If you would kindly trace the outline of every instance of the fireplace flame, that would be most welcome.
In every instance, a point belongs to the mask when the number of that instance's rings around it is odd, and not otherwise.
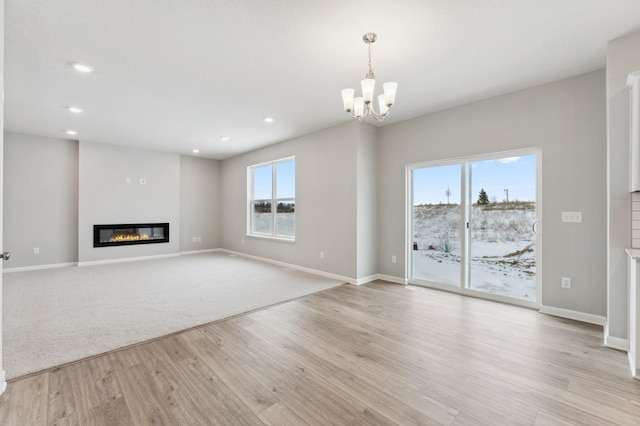
[[[124,234],[115,234],[111,236],[109,241],[111,242],[130,241],[147,240],[150,238],[148,234],[133,234],[128,233]]]

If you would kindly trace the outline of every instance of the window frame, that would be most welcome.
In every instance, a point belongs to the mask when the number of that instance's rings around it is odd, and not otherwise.
[[[278,203],[284,203],[293,202],[294,206],[296,201],[295,192],[295,187],[296,177],[295,173],[296,167],[296,160],[295,156],[288,157],[247,166],[247,222],[246,237],[252,237],[277,240],[291,242],[295,242],[296,235],[295,228],[295,206],[294,211],[293,236],[277,235],[277,209]],[[294,161],[294,197],[276,198],[277,194],[277,164]],[[254,199],[255,187],[255,175],[254,170],[268,165],[271,166],[271,198],[266,198]],[[271,203],[270,229],[270,233],[265,233],[255,232],[253,220],[254,216],[254,206],[256,202],[266,202]]]

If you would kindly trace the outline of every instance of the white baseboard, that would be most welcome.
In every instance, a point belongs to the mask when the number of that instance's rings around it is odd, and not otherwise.
[[[216,249],[207,249],[199,250],[187,251],[183,251],[179,253],[180,256],[184,255],[199,254],[205,253],[218,252],[223,250],[219,248],[214,248]]]
[[[598,325],[604,326],[606,322],[606,317],[566,309],[548,306],[540,306],[539,312],[545,314],[569,319],[583,322]]]
[[[128,258],[123,258],[100,261],[76,262],[61,263],[55,264],[48,264],[22,267],[8,268],[4,268],[3,272],[9,273],[14,272],[20,272],[38,270],[59,268],[79,266],[86,266],[102,264],[116,263],[161,258],[213,252],[221,251],[220,247],[213,249],[208,249],[180,252],[175,254],[159,255]]]
[[[640,380],[640,371],[636,367],[634,358],[630,352],[628,352],[628,358],[632,376],[635,379]]]
[[[355,284],[359,286],[376,280],[378,279],[378,275],[376,274],[374,274],[369,276],[356,279]]]
[[[143,256],[127,258],[110,259],[106,260],[94,261],[78,262],[77,267],[88,266],[118,263],[127,262],[147,260],[167,258],[174,257],[178,257],[181,253],[172,253],[170,254],[157,255],[147,256]]]
[[[28,271],[59,268],[72,267],[77,266],[77,262],[70,262],[68,263],[48,264],[23,267],[7,268],[3,268],[3,272],[7,273]]]
[[[604,345],[610,348],[622,351],[628,351],[629,343],[627,339],[624,339],[607,335],[605,333],[604,340]]]
[[[272,264],[300,271],[322,276],[329,278],[334,279],[358,286],[356,279],[335,274],[300,266],[279,261],[275,260],[252,255],[247,254],[226,249],[221,249],[222,251],[232,255],[235,255],[248,258],[259,261]]]
[[[382,274],[377,274],[377,279],[382,280],[389,282],[403,285],[407,285],[408,284],[408,280],[407,278],[403,278]]]
[[[7,384],[6,381],[6,373],[3,369],[0,373],[0,395],[2,395],[6,389]]]

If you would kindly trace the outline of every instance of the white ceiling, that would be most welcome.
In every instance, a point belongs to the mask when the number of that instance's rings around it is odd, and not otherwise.
[[[79,140],[123,145],[189,154],[197,147],[203,157],[222,159],[263,146],[350,121],[342,109],[340,89],[358,86],[367,70],[367,48],[361,38],[366,31],[378,32],[378,40],[373,46],[373,65],[378,82],[398,81],[397,102],[385,124],[605,67],[607,41],[640,29],[640,0],[179,0],[5,0],[5,130],[67,139],[65,129],[77,129]],[[82,76],[68,65],[75,60],[94,66],[96,72]],[[73,104],[85,109],[81,115],[73,115],[64,108]],[[261,119],[270,115],[277,121],[267,125]],[[221,135],[232,137],[229,141],[218,140]]]

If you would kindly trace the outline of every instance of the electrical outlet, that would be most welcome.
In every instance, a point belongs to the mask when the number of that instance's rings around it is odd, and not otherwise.
[[[139,179],[139,184],[143,185],[146,184],[146,179],[142,178]]]
[[[396,262],[396,256],[394,255],[392,256],[391,257],[391,262],[395,264]]]
[[[193,240],[191,241],[196,242],[200,242],[202,241],[201,237],[193,237]]]
[[[581,223],[582,221],[582,212],[562,212],[562,222]]]
[[[566,288],[567,289],[571,288],[571,278],[567,277],[562,277],[561,282],[561,284],[562,288]]]
[[[129,184],[131,183],[131,178],[129,177],[128,176],[125,180],[126,183]]]
[[[241,240],[241,244],[244,245],[245,244],[244,240]]]
[[[37,247],[33,249],[33,254],[38,255],[40,253],[39,248],[37,248]]]
[[[324,259],[324,251],[321,251],[320,254],[320,259]]]

